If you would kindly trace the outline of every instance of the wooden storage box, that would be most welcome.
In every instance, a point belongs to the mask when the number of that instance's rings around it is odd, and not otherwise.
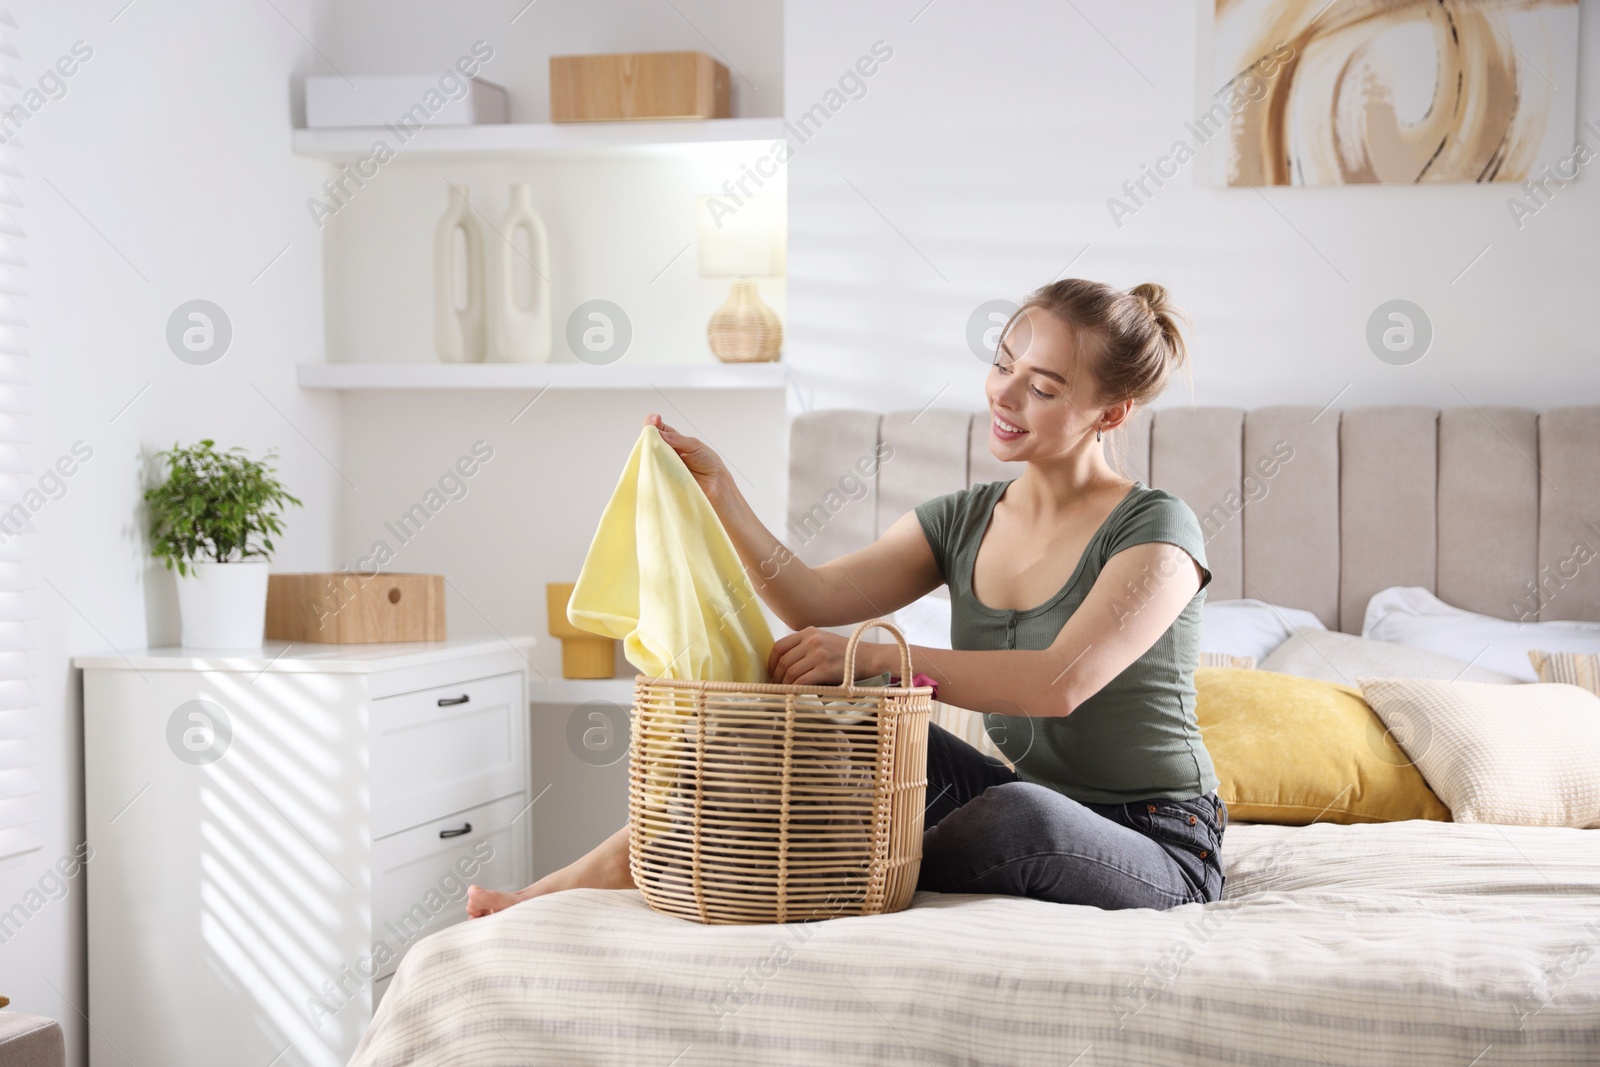
[[[371,577],[358,573],[269,574],[266,614],[266,638],[274,640],[315,643],[370,643],[440,641],[446,638],[443,575],[381,573]]]
[[[550,105],[552,122],[586,122],[646,119],[701,119],[730,117],[730,81],[727,67],[701,52],[670,52],[559,56],[550,57]]]

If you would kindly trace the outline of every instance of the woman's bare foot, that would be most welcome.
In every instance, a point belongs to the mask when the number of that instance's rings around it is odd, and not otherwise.
[[[519,902],[519,894],[491,890],[475,885],[469,885],[466,907],[468,918],[476,918],[497,912]]]
[[[473,885],[469,886],[466,909],[469,919],[489,915],[535,897],[574,888],[626,889],[635,887],[629,866],[628,829],[626,825],[580,859],[516,892],[500,892]]]

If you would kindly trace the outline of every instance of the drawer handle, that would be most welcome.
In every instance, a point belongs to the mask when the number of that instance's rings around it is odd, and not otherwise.
[[[462,695],[462,696],[450,698],[438,698],[437,705],[441,707],[453,706],[468,703],[470,699],[470,695]]]
[[[472,824],[467,821],[461,828],[448,830],[441,830],[438,836],[442,839],[452,838],[465,835],[471,832],[472,828]]]

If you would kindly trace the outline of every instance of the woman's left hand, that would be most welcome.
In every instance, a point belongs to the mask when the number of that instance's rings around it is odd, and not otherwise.
[[[844,662],[847,639],[836,634],[814,627],[807,627],[799,631],[785,636],[775,642],[768,663],[768,675],[774,683],[809,685],[843,685]],[[858,641],[855,667],[857,678],[878,673],[868,669],[869,645]]]

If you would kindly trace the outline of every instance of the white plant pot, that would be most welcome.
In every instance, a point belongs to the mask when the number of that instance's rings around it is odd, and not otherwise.
[[[269,564],[264,559],[232,562],[191,562],[189,576],[178,576],[177,587],[182,627],[182,644],[187,649],[232,649],[259,648],[263,645]]]

